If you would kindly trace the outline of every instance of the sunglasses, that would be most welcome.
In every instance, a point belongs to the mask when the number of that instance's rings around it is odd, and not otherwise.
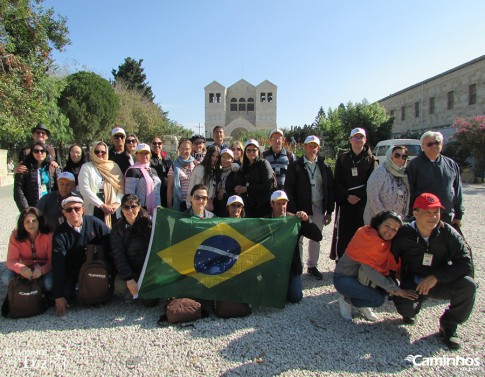
[[[156,145],[160,146],[164,144],[161,142],[152,142],[152,145]]]
[[[46,153],[46,150],[44,149],[35,149],[34,148],[33,153],[36,153],[41,154]]]
[[[194,195],[193,198],[197,201],[201,200],[205,201],[208,200],[208,196]]]
[[[132,144],[136,143],[136,140],[134,139],[126,139],[126,144]]]
[[[126,137],[123,135],[114,135],[114,138],[117,139],[123,139]]]
[[[399,152],[395,152],[393,155],[394,158],[398,159],[403,158],[401,159],[406,160],[408,159],[408,155],[397,153]]]
[[[258,151],[258,149],[254,148],[255,149],[251,148],[247,148],[249,149],[246,149],[246,152],[250,153],[254,153]]]
[[[105,155],[106,153],[106,151],[99,150],[95,150],[94,153],[97,155]]]
[[[426,145],[427,147],[438,146],[442,143],[439,141],[435,141],[433,142],[428,142]]]
[[[127,211],[132,210],[133,210],[139,207],[139,205],[126,205],[122,206],[122,209]]]
[[[70,213],[74,211],[77,213],[79,213],[81,211],[82,207],[80,206],[75,206],[77,207],[72,207],[64,209],[65,212]]]

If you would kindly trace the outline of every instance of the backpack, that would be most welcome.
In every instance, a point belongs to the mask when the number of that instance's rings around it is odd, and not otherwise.
[[[111,269],[104,257],[104,252],[102,246],[98,245],[86,245],[86,261],[81,267],[78,277],[78,285],[79,289],[78,294],[78,302],[82,305],[88,306],[106,303],[111,300],[113,292],[113,287]]]
[[[20,318],[29,317],[44,313],[48,306],[41,279],[26,279],[20,276],[17,276],[9,282],[7,297],[2,307],[2,315],[9,318]]]

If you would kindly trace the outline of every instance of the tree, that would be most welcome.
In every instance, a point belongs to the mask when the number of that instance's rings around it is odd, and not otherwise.
[[[462,146],[471,152],[476,161],[475,166],[475,175],[484,179],[485,165],[485,115],[480,115],[470,118],[456,118],[452,126],[455,128],[455,132],[454,137]]]
[[[52,63],[51,54],[53,48],[62,51],[64,47],[70,43],[65,18],[55,17],[53,8],[45,10],[42,5],[42,0],[31,1],[27,0],[2,0],[0,4],[0,145],[3,147],[21,144],[30,137],[30,130],[33,125],[39,122],[50,123],[49,113],[47,109],[51,109],[51,104],[52,95],[44,92],[45,88],[50,86],[47,72]]]
[[[155,135],[166,135],[189,136],[192,132],[167,118],[167,113],[160,106],[147,99],[142,93],[137,90],[128,89],[124,83],[120,83],[114,87],[120,103],[120,109],[114,123],[123,125],[125,131],[135,133],[140,140],[147,142]]]
[[[330,108],[327,113],[327,117],[323,119],[319,127],[321,134],[326,141],[327,145],[336,151],[340,148],[348,148],[348,139],[350,132],[353,128],[360,127],[366,130],[368,144],[372,147],[382,140],[390,139],[393,120],[386,112],[385,108],[377,103],[369,104],[365,99],[360,103],[353,104],[351,101],[346,105],[340,104],[338,108],[334,110]]]
[[[140,91],[147,99],[153,102],[154,96],[151,88],[146,81],[146,76],[144,70],[141,66],[143,59],[136,61],[130,57],[125,58],[124,63],[119,66],[117,72],[114,68],[112,71],[114,78],[114,86],[118,85],[119,83],[123,83],[128,89],[132,89]]]
[[[62,92],[59,101],[59,105],[62,111],[67,117],[74,134],[74,138],[77,143],[89,143],[96,139],[109,139],[109,131],[113,125],[119,109],[119,100],[114,90],[109,81],[92,72],[81,71],[68,76],[66,86]]]

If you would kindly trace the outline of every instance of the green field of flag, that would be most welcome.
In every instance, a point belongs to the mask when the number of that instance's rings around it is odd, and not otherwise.
[[[290,266],[300,227],[300,220],[295,217],[289,217],[273,219],[232,219],[228,218],[202,219],[196,217],[186,218],[184,213],[163,208],[158,208],[154,215],[152,233],[149,250],[139,282],[139,297],[143,299],[156,298],[184,297],[204,299],[243,302],[258,306],[283,308],[286,301]]]

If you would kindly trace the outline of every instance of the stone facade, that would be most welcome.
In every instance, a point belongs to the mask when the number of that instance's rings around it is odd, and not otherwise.
[[[205,137],[212,137],[212,131],[215,126],[224,126],[226,136],[230,136],[236,138],[241,131],[250,131],[264,129],[271,129],[276,128],[277,86],[266,80],[256,86],[242,79],[227,88],[215,81],[205,87]]]
[[[415,131],[421,133],[428,130],[441,131],[446,139],[453,135],[454,131],[451,125],[456,117],[471,117],[485,114],[485,55],[409,87],[378,101],[394,118],[392,133],[393,138],[397,138],[407,131]]]

